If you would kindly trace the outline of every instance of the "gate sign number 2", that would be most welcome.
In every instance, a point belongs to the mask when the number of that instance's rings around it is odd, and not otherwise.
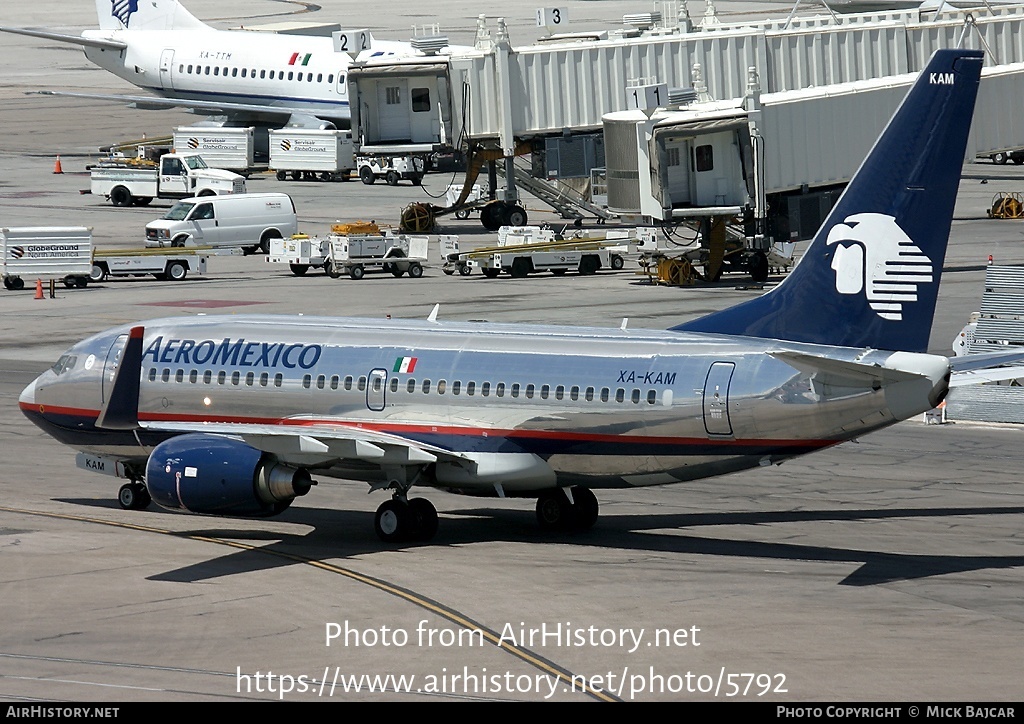
[[[536,11],[536,26],[541,27],[558,26],[566,24],[568,20],[568,8],[538,8]]]
[[[335,42],[335,51],[357,54],[370,48],[370,34],[368,29],[357,29],[355,30],[343,30],[334,32]]]
[[[668,104],[668,88],[666,83],[631,87],[626,87],[626,97],[627,108],[641,110],[662,107]]]

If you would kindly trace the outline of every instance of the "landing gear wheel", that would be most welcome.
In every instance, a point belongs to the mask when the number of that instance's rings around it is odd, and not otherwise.
[[[359,171],[359,176],[362,183],[366,185],[373,185],[376,179],[375,174],[369,166],[362,166]]]
[[[119,489],[118,496],[118,502],[121,507],[126,510],[141,510],[147,508],[151,502],[151,497],[145,486],[140,483],[129,483],[124,485]]]
[[[419,541],[428,541],[432,539],[438,530],[438,517],[436,509],[429,500],[422,498],[413,498],[408,501],[408,508],[414,524],[414,529],[411,534],[412,538]]]
[[[589,488],[581,487],[572,487],[572,493],[574,501],[573,506],[575,514],[575,529],[582,531],[589,530],[595,523],[599,514],[599,503],[595,495]]]
[[[536,514],[539,525],[542,530],[551,531],[565,530],[569,528],[573,518],[573,510],[564,493],[559,489],[542,492],[537,499],[536,508]]]
[[[405,538],[415,522],[415,517],[408,505],[396,499],[392,499],[383,503],[377,510],[375,516],[375,532],[380,539],[385,542],[399,542]]]
[[[399,182],[400,178],[399,174],[395,171],[391,170],[386,173],[385,178],[386,183],[390,186],[397,186]]]

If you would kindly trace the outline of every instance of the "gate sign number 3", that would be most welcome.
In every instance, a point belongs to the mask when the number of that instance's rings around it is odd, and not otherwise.
[[[626,100],[628,109],[635,109],[639,110],[662,107],[668,103],[668,88],[666,83],[632,87],[626,87]]]
[[[538,27],[558,26],[566,23],[568,19],[568,12],[567,8],[538,8],[536,11],[536,23]]]

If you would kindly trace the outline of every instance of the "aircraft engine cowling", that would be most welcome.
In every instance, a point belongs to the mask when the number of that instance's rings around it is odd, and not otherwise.
[[[150,455],[146,471],[146,486],[153,500],[163,508],[206,514],[259,517],[277,514],[287,508],[296,496],[306,495],[312,484],[308,471],[280,464],[274,457],[233,438],[198,433],[178,436],[159,444]]]

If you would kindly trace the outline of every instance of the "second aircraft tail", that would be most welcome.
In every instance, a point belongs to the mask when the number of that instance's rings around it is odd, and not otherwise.
[[[107,30],[129,29],[134,30],[192,30],[208,28],[204,23],[196,18],[176,0],[96,0],[97,15],[100,29]]]

